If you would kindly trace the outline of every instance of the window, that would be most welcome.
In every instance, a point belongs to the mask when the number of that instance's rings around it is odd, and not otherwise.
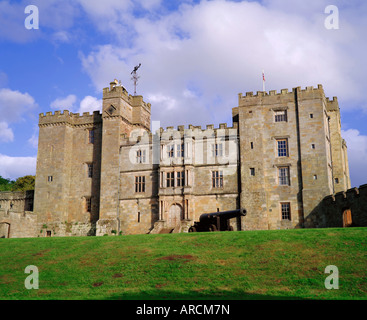
[[[92,178],[93,176],[93,164],[89,163],[91,164],[87,164],[88,168],[88,178]]]
[[[335,178],[335,183],[338,184],[339,184],[339,179],[337,178]]]
[[[212,147],[212,156],[215,157],[221,157],[223,154],[223,146],[220,142],[220,144],[213,144]]]
[[[86,211],[90,213],[91,211],[91,199],[90,197],[86,197],[85,199],[85,203]]]
[[[275,116],[275,122],[287,122],[287,111],[285,110],[279,110],[274,112]]]
[[[90,144],[94,144],[94,129],[90,129],[89,132],[89,142]]]
[[[135,179],[135,192],[137,193],[141,193],[145,192],[145,176],[136,176]]]
[[[311,148],[314,149],[315,149],[315,144],[311,144]]]
[[[138,212],[138,223],[140,223],[141,219],[140,221],[141,217],[141,213],[139,212]]]
[[[48,176],[48,182],[52,182],[53,180],[53,176]]]
[[[221,171],[213,171],[212,174],[212,187],[215,188],[222,188],[223,186],[223,172]]]
[[[136,156],[136,163],[145,163],[146,161],[146,151],[144,150],[138,150]]]
[[[177,172],[177,186],[179,187],[183,187],[185,184],[185,172],[183,171],[179,172]]]
[[[251,176],[255,176],[255,168],[250,168],[250,174]]]
[[[167,172],[166,177],[166,186],[169,187],[174,187],[174,172]]]
[[[170,145],[168,146],[167,147],[167,152],[168,158],[173,158],[174,156],[174,145]]]
[[[287,157],[288,155],[288,140],[286,139],[281,139],[277,140],[277,143],[278,157]]]
[[[309,115],[311,120],[312,118],[313,120],[313,114],[312,113]]]
[[[291,220],[291,218],[290,203],[288,202],[286,203],[281,203],[281,210],[282,216],[282,220]]]
[[[289,167],[279,167],[278,169],[279,181],[279,185],[290,185],[289,174]]]
[[[184,157],[184,144],[177,144],[176,147],[177,153],[177,157]]]
[[[317,175],[314,175],[313,178],[315,180],[317,180]]]
[[[254,147],[253,142],[250,142],[250,146],[252,150]]]

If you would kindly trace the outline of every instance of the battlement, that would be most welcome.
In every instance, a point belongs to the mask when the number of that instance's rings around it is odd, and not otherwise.
[[[324,94],[323,86],[319,83],[317,87],[308,86],[303,89],[300,87],[296,87],[289,91],[289,89],[281,89],[279,93],[275,90],[270,90],[269,92],[263,91],[257,91],[255,95],[254,92],[246,92],[246,94],[239,93],[239,105],[245,105],[248,103],[258,103],[258,99],[262,99],[263,104],[267,100],[269,100],[269,103],[273,103],[275,99],[294,99],[295,92],[297,92],[301,95],[312,93],[313,94],[318,93],[323,96]]]
[[[70,125],[74,126],[78,125],[91,124],[98,123],[102,121],[102,116],[99,110],[92,112],[94,113],[85,112],[81,115],[78,113],[72,113],[65,109],[64,111],[46,112],[46,114],[43,113],[39,114],[39,125]]]
[[[327,111],[339,111],[339,105],[337,97],[333,97],[333,99],[331,100],[328,98],[326,98],[327,106]]]
[[[137,130],[132,132],[129,137],[126,133],[121,135],[122,141],[122,145],[132,145],[138,143],[136,142],[152,143],[154,135],[159,134],[160,140],[165,141],[180,139],[182,139],[185,137],[189,137],[195,139],[204,139],[212,137],[221,137],[226,138],[230,137],[237,136],[238,128],[238,123],[234,123],[232,127],[228,127],[226,123],[221,123],[218,128],[215,128],[213,124],[206,125],[206,128],[204,129],[200,126],[195,126],[190,124],[186,129],[184,125],[178,125],[177,128],[169,126],[165,129],[161,127],[154,132],[141,131]]]

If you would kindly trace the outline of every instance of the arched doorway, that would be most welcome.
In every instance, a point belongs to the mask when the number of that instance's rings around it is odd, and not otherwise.
[[[182,212],[183,214],[182,208],[181,206],[177,204],[173,204],[170,208],[169,211],[167,223],[168,227],[174,227],[180,224],[180,223],[182,219]]]
[[[0,238],[9,238],[10,236],[10,224],[6,222],[1,222],[0,225]]]
[[[349,208],[345,208],[343,211],[343,227],[348,227],[352,226],[352,220],[351,209]]]

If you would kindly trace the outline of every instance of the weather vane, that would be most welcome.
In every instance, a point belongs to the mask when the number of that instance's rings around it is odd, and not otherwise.
[[[138,79],[140,78],[137,74],[137,70],[140,68],[141,64],[140,62],[138,66],[135,66],[134,70],[131,72],[132,76],[132,78],[131,78],[134,82],[134,95],[136,95],[136,90]]]

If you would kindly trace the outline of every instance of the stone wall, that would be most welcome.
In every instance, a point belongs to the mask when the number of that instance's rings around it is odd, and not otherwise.
[[[0,238],[11,238],[34,237],[36,236],[37,216],[33,212],[33,201],[34,195],[33,191],[28,191],[24,192],[0,192]]]
[[[305,226],[309,228],[344,227],[343,220],[343,214],[346,214],[350,209],[351,217],[351,227],[367,227],[367,183],[357,188],[353,188],[325,197],[314,209],[308,217],[307,216]]]

